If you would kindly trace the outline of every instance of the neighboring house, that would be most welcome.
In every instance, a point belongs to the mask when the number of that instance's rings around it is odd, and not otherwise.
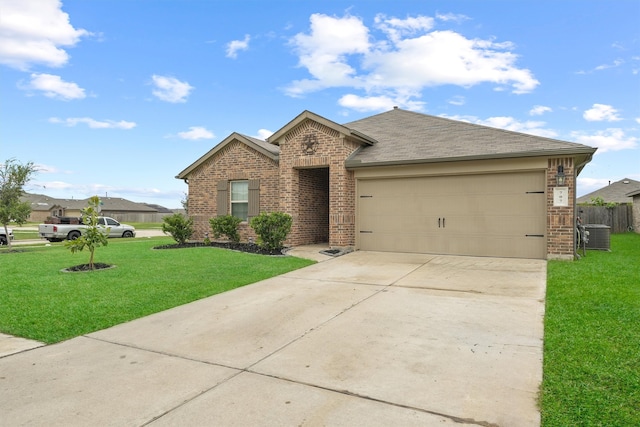
[[[632,223],[633,228],[636,233],[640,233],[640,187],[636,190],[628,193],[625,195],[632,198],[632,211],[633,225]]]
[[[282,211],[293,216],[293,227],[286,243],[293,246],[326,242],[332,247],[349,247],[361,250],[548,259],[555,258],[572,259],[574,255],[575,193],[576,176],[591,159],[595,149],[584,145],[481,126],[394,108],[390,111],[342,125],[305,110],[265,141],[233,133],[176,176],[189,184],[189,215],[194,218],[197,239],[210,232],[209,219],[220,215],[233,214],[245,220],[240,226],[242,239],[256,238],[246,221],[261,212]],[[559,187],[556,176],[561,170],[567,182]]]
[[[627,193],[637,190],[640,190],[640,181],[625,178],[616,182],[615,182],[595,191],[577,198],[577,204],[592,204],[592,199],[601,198],[606,203],[631,204],[633,199]]]
[[[88,199],[60,199],[38,194],[31,194],[27,193],[21,199],[31,204],[31,213],[28,220],[34,222],[43,222],[49,217],[78,217],[82,215],[82,210],[88,206]],[[161,221],[162,214],[159,215],[159,208],[164,212],[166,208],[160,207],[157,208],[146,204],[133,202],[122,198],[105,197],[101,197],[101,215],[105,216],[109,216],[119,221],[150,222],[156,222]]]
[[[111,217],[122,222],[158,222],[158,209],[142,203],[133,202],[123,198],[105,197],[100,197],[101,205],[101,215]]]
[[[31,210],[30,215],[27,219],[28,221],[37,222],[43,222],[47,217],[54,216],[62,216],[63,212],[63,208],[59,205],[57,200],[44,195],[36,194],[30,194],[26,193],[21,197],[21,201],[29,203]]]

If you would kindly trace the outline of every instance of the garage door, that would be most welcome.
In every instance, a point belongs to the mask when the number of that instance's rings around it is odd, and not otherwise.
[[[357,221],[358,247],[362,250],[527,258],[545,259],[546,255],[546,213],[545,176],[543,172],[522,172],[516,173],[406,178],[360,179],[357,183],[358,216]]]

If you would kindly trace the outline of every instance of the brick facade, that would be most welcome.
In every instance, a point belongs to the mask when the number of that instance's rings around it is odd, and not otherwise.
[[[260,211],[272,212],[279,210],[279,193],[278,188],[279,172],[278,163],[256,151],[239,141],[232,141],[189,175],[189,191],[188,200],[189,216],[193,218],[195,231],[193,239],[200,240],[204,239],[207,233],[211,235],[210,219],[219,215],[216,204],[217,196],[217,182],[222,181],[260,179]],[[247,222],[242,222],[239,229],[242,240],[255,239],[255,234]]]
[[[331,247],[356,247],[356,186],[355,173],[345,167],[345,160],[365,143],[337,126],[302,115],[280,130],[272,142],[280,146],[265,146],[264,142],[240,136],[234,136],[197,162],[188,173],[189,189],[189,215],[194,218],[195,232],[193,238],[200,240],[211,233],[209,219],[229,212],[217,212],[218,186],[232,180],[259,180],[259,212],[283,211],[293,216],[292,229],[285,243],[292,246],[328,242]],[[573,259],[575,252],[575,183],[576,167],[574,157],[553,157],[548,159],[542,158],[536,168],[546,168],[546,219],[547,259]],[[554,192],[559,164],[563,166],[566,178],[567,206],[554,206]],[[248,222],[240,224],[241,240],[246,241],[256,237]]]
[[[354,173],[345,169],[344,160],[360,146],[335,130],[312,120],[306,120],[289,131],[280,144],[280,152],[278,161],[269,158],[238,141],[232,141],[189,174],[189,214],[194,220],[194,239],[201,240],[211,233],[209,220],[224,213],[219,213],[216,206],[218,181],[260,179],[260,212],[282,211],[291,215],[293,220],[292,229],[285,243],[291,246],[327,242],[333,247],[353,247],[355,243],[355,184]],[[240,224],[240,238],[244,241],[257,237],[247,222]]]
[[[290,131],[280,143],[280,182],[281,196],[280,209],[292,215],[293,219],[292,231],[287,242],[292,245],[299,245],[318,242],[322,236],[327,236],[330,247],[351,247],[355,245],[355,180],[353,172],[346,170],[344,163],[346,158],[360,146],[357,142],[351,141],[333,129],[311,120],[305,120]],[[328,189],[317,176],[321,174],[328,175]],[[306,195],[304,191],[309,189],[314,193]],[[325,207],[319,207],[323,202]]]
[[[547,177],[547,259],[564,259],[569,260],[574,258],[575,250],[575,186],[574,159],[570,157],[566,158],[553,158],[548,160]],[[554,189],[556,186],[556,176],[559,164],[563,166],[566,179],[565,187],[568,187],[568,206],[554,206]]]

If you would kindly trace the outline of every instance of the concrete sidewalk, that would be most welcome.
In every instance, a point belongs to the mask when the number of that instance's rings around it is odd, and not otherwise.
[[[6,425],[150,425],[154,426],[249,425],[454,425],[539,426],[537,395],[542,376],[542,344],[546,265],[545,261],[365,252],[355,252],[219,295],[55,345],[35,349],[0,359],[0,412]]]

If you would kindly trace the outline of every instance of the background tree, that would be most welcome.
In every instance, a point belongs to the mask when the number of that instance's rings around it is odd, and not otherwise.
[[[23,187],[28,183],[33,175],[37,170],[33,163],[29,162],[23,165],[19,163],[14,159],[8,159],[0,167],[0,222],[3,226],[6,234],[8,237],[8,225],[12,221],[21,226],[26,221],[31,211],[30,204],[26,202],[21,202],[20,197],[25,193]],[[9,249],[11,249],[11,240],[7,239]]]
[[[90,198],[88,207],[82,209],[82,216],[83,224],[87,226],[81,236],[74,240],[66,241],[65,246],[70,249],[72,253],[83,250],[85,247],[89,249],[90,253],[89,267],[90,271],[94,269],[94,257],[95,249],[101,246],[107,246],[108,242],[109,227],[102,229],[98,226],[98,221],[100,200],[97,195]]]

